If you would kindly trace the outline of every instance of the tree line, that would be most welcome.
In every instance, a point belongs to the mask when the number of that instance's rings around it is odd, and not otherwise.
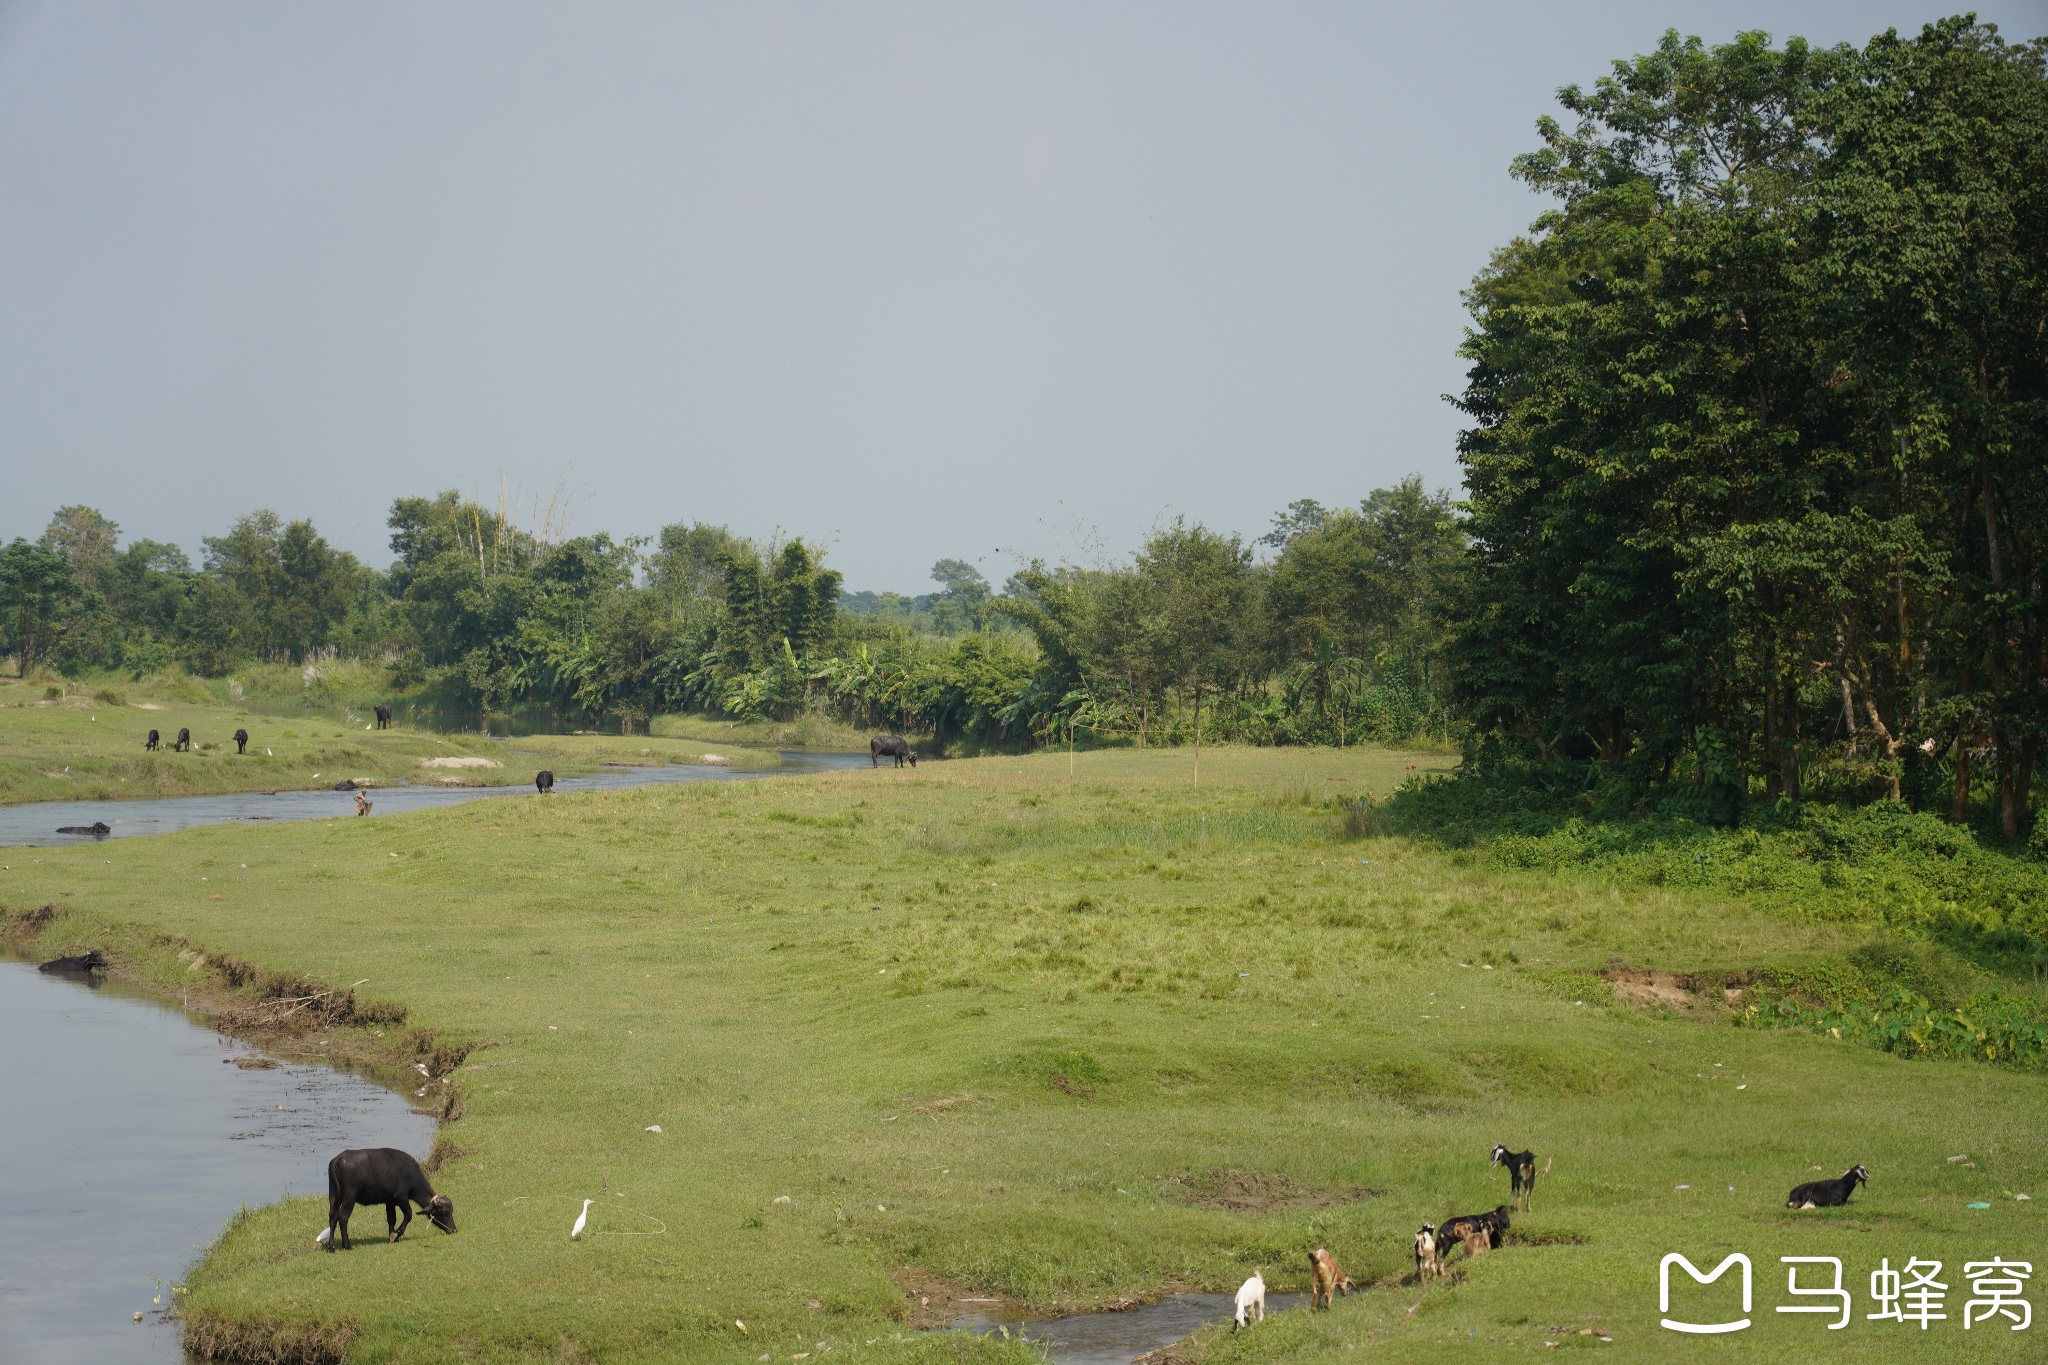
[[[1175,743],[1194,737],[1328,744],[1451,733],[1442,693],[1442,603],[1463,562],[1463,536],[1452,502],[1412,479],[1343,510],[1298,501],[1256,543],[1179,520],[1157,530],[1128,562],[1091,567],[1028,563],[997,591],[971,563],[942,558],[932,572],[944,591],[919,597],[844,593],[840,575],[802,538],[759,544],[707,523],[674,523],[652,538],[548,537],[455,493],[397,499],[389,516],[391,567],[381,572],[332,547],[311,523],[254,511],[205,546],[197,567],[176,547],[141,538],[121,547],[118,527],[91,507],[60,508],[41,538],[0,548],[0,645],[23,671],[228,674],[247,661],[299,662],[338,655],[382,663],[393,690],[421,708],[490,718],[530,711],[633,731],[667,711],[779,720],[816,710],[861,725],[1013,746],[1074,739]]]

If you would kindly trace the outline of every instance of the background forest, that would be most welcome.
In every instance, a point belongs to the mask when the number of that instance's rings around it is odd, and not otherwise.
[[[225,674],[252,661],[374,660],[415,709],[492,718],[529,710],[632,730],[676,710],[758,719],[822,710],[852,723],[986,745],[1100,742],[1344,743],[1429,737],[1466,746],[1471,771],[1510,776],[1589,809],[1670,808],[1724,824],[1757,799],[1895,800],[2025,833],[2048,716],[2042,577],[2048,567],[2048,50],[1962,18],[1827,51],[1751,33],[1716,48],[1673,34],[1590,89],[1570,87],[1512,173],[1556,203],[1471,283],[1461,502],[1409,480],[1336,511],[1297,501],[1256,541],[1175,520],[1123,564],[1021,566],[998,591],[970,563],[940,560],[933,595],[851,594],[803,539],[756,544],[709,524],[671,524],[653,541],[537,532],[451,493],[393,504],[390,570],[379,573],[330,547],[311,524],[252,512],[190,562],[175,546],[132,540],[89,507],[61,508],[41,540],[0,550],[0,645],[23,671]]]

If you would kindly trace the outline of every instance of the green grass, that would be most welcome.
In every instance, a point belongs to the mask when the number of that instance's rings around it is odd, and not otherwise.
[[[1344,840],[1337,798],[1379,793],[1443,759],[1360,749],[1205,751],[1199,792],[1183,752],[1064,754],[462,806],[404,817],[200,831],[92,848],[9,852],[0,905],[58,905],[41,951],[101,944],[159,990],[210,976],[194,949],[346,984],[411,1011],[378,1042],[401,1051],[453,1039],[479,1044],[454,1074],[462,1114],[443,1133],[467,1152],[439,1173],[463,1229],[329,1256],[313,1248],[317,1201],[262,1207],[236,1219],[189,1281],[191,1313],[209,1323],[349,1324],[351,1362],[861,1358],[970,1357],[1007,1348],[926,1334],[892,1275],[1056,1310],[1188,1287],[1227,1291],[1258,1266],[1276,1289],[1305,1287],[1306,1251],[1323,1244],[1368,1288],[1327,1314],[1281,1314],[1251,1334],[1203,1333],[1186,1350],[1200,1360],[1549,1357],[1548,1341],[1632,1360],[2030,1359],[2032,1334],[1960,1328],[1961,1292],[1929,1334],[1863,1320],[1877,1258],[1961,1261],[1995,1254],[2039,1261],[2043,1164],[2043,1080],[2024,1068],[1903,1058],[1803,1030],[1733,1028],[1727,1008],[1641,1010],[1617,1001],[1600,974],[1612,968],[1835,970],[1871,947],[1873,926],[1714,888],[1645,885],[1586,870],[1527,868],[1401,839]],[[1417,1223],[1503,1202],[1507,1178],[1485,1160],[1497,1140],[1555,1160],[1512,1244],[1426,1292],[1399,1282]],[[1734,1249],[1756,1262],[1756,1327],[1731,1339],[1684,1339],[1657,1327],[1657,1261],[1675,1250],[1708,1267]],[[1788,1254],[1842,1255],[1859,1317],[1844,1333],[1774,1313]],[[1789,1186],[1860,1160],[1875,1176],[1850,1209],[1793,1215],[1781,1207]],[[1242,1208],[1219,1196],[1254,1177],[1270,1197]],[[362,1035],[314,1034],[303,1051],[369,1046]],[[599,1198],[585,1242],[566,1238],[582,1199]]]
[[[212,695],[188,679],[160,691],[138,683],[87,687],[0,679],[0,803],[100,800],[324,787],[346,778],[367,778],[379,783],[527,784],[537,766],[552,766],[564,776],[594,771],[606,764],[695,763],[711,748],[703,743],[635,736],[524,736],[508,740],[409,728],[369,729],[369,717],[334,720],[317,713],[277,717],[230,702],[203,699]],[[727,746],[714,751],[738,769],[773,768],[780,760],[772,751]],[[484,757],[499,767],[425,767],[422,759]],[[193,749],[171,753],[169,745],[181,727],[192,730]],[[246,754],[237,755],[231,736],[240,727],[252,735]],[[166,746],[155,754],[144,750],[145,735],[154,727]]]

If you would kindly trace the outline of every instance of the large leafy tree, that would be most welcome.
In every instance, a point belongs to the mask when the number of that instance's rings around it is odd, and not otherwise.
[[[1814,762],[1880,795],[1901,795],[1910,759],[1990,716],[2008,830],[2015,829],[2038,740],[2037,556],[2007,507],[2032,507],[2041,460],[2042,49],[2010,46],[1970,20],[1949,20],[1909,40],[1886,34],[1863,50],[1773,46],[1759,33],[1713,49],[1674,34],[1591,89],[1561,92],[1575,127],[1543,121],[1544,148],[1517,161],[1516,174],[1561,202],[1475,282],[1463,452],[1472,498],[1475,576],[1453,651],[1462,695],[1494,745],[1526,744],[1541,758],[1582,751],[1653,776],[1681,761],[1701,785],[1738,797],[1756,772],[1775,790],[1797,793]]]

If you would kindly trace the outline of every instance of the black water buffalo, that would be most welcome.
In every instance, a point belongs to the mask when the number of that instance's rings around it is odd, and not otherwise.
[[[55,832],[62,834],[81,835],[97,837],[105,837],[111,834],[111,828],[103,822],[97,821],[90,825],[57,827]]]
[[[373,708],[376,729],[390,728],[393,713],[391,705],[385,704],[375,704]]]
[[[535,783],[538,792],[543,795],[550,794],[555,782],[555,776],[551,770],[541,770],[536,774]]]
[[[332,790],[339,792],[346,792],[359,790],[354,779],[345,779],[333,786]]]
[[[417,1203],[428,1219],[445,1233],[457,1232],[451,1200],[435,1193],[417,1160],[399,1149],[347,1149],[331,1160],[328,1167],[329,1203],[328,1230],[323,1240],[327,1250],[352,1249],[347,1226],[357,1205],[384,1204],[390,1242],[400,1240],[413,1217],[412,1205]]]
[[[894,767],[901,768],[906,760],[914,768],[917,763],[917,755],[902,737],[889,735],[871,737],[871,766],[879,766],[879,757],[890,756],[894,761]]]
[[[174,743],[173,748],[178,751],[189,751],[191,746],[191,740],[189,728],[181,728]]]
[[[249,739],[249,735],[245,728],[238,728],[234,733],[233,738],[237,745],[238,754],[246,753],[246,746]]]
[[[158,749],[160,745],[159,731],[151,728],[148,732],[145,744],[146,751],[153,751]]]
[[[109,964],[99,949],[93,949],[82,955],[63,957],[41,964],[38,971],[47,974],[80,974],[89,975],[95,972],[105,972]]]

